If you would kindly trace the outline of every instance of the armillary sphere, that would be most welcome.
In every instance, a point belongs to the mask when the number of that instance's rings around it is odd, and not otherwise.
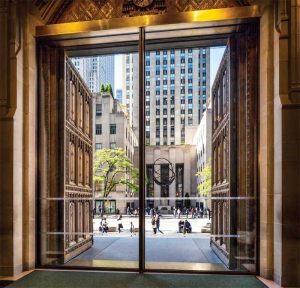
[[[161,186],[165,186],[169,185],[173,182],[175,178],[175,174],[173,165],[168,159],[164,158],[159,158],[157,159],[156,159],[153,166],[154,172],[153,179],[156,184]],[[168,172],[168,177],[161,177],[161,165],[167,165],[169,173]]]

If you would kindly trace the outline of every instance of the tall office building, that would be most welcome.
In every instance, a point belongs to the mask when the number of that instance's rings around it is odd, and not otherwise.
[[[116,89],[116,92],[115,99],[119,101],[119,103],[123,104],[123,96],[122,89]]]
[[[209,97],[210,89],[210,52],[209,48],[192,48],[188,49],[175,49],[156,51],[146,51],[145,100],[145,117],[146,145],[178,145],[187,143],[186,138],[186,127],[199,125],[203,114],[206,109],[206,101]],[[125,95],[127,112],[130,115],[132,126],[138,125],[138,121],[131,120],[138,117],[138,57],[134,54],[128,54],[123,56],[123,67],[126,69],[123,77],[123,90]],[[138,127],[134,127],[134,131],[138,131]]]
[[[100,87],[103,83],[106,87],[107,84],[111,84],[113,92],[114,90],[114,62],[115,60],[113,54],[108,56],[103,56],[81,57],[75,57],[71,59],[73,63],[88,86],[90,88],[91,92],[95,93],[100,92]]]
[[[138,54],[124,54],[122,58],[122,70],[123,68],[122,78],[123,104],[126,105],[126,111],[129,116],[130,125],[133,129],[135,134],[138,139],[138,117],[139,113],[138,106],[138,96],[139,86],[138,82],[139,76],[139,62]]]

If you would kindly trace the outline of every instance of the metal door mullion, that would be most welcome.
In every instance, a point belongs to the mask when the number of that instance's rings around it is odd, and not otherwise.
[[[145,207],[145,196],[144,192],[145,184],[144,170],[145,164],[145,106],[144,88],[145,62],[145,28],[140,26],[139,31],[139,169],[140,173],[139,180],[139,272],[144,274],[145,268],[145,219],[144,215]]]

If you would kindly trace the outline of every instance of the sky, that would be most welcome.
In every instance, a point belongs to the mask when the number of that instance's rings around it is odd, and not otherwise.
[[[225,47],[211,47],[210,50],[210,62],[211,68],[210,66],[210,71],[211,87],[212,85],[216,74],[225,49]],[[122,70],[123,72],[122,65],[122,56],[122,54],[115,55],[115,86],[114,84],[115,89],[122,89]],[[114,91],[115,93],[114,94],[116,95],[116,91]]]

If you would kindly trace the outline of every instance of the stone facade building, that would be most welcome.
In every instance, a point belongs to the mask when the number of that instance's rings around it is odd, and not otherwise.
[[[150,51],[146,51],[145,62],[146,66],[145,77],[145,87],[146,141],[146,145],[178,145],[186,143],[185,131],[186,127],[200,124],[200,121],[206,108],[206,101],[209,97],[210,91],[210,48],[190,48],[188,49],[174,49]],[[138,114],[138,54],[127,54],[123,56],[123,63],[125,70],[123,74],[123,89],[126,101],[126,107],[130,117],[136,117]],[[133,127],[138,132],[138,123],[134,122]]]
[[[193,144],[196,145],[197,159],[197,172],[202,172],[207,165],[211,166],[212,152],[211,148],[212,140],[212,112],[211,107],[208,107],[204,113],[199,126],[198,126],[193,140]],[[206,197],[199,197],[199,206],[202,210],[205,208],[211,208],[210,202],[210,194]],[[197,175],[197,185],[199,185],[202,181],[201,177]]]
[[[138,146],[138,141],[130,125],[128,116],[122,109],[118,100],[114,99],[110,93],[96,93],[94,96],[94,113],[93,117],[94,137],[94,151],[101,149],[111,149],[120,148],[124,149],[129,160],[133,162],[134,154],[135,150],[134,147]],[[122,185],[117,185],[115,191],[110,192],[108,201],[96,199],[103,197],[101,193],[101,188],[96,185],[94,193],[95,201],[95,208],[99,211],[99,205],[105,204],[105,213],[115,213],[118,208],[123,214],[126,210],[127,202],[125,198],[130,196],[130,190]]]

